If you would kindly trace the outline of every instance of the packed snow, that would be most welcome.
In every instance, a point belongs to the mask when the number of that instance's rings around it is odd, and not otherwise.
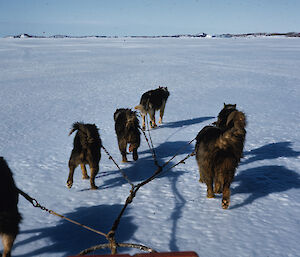
[[[74,183],[70,190],[66,186],[68,171],[68,161],[72,148],[73,136],[67,136],[73,122],[80,121],[97,124],[104,145],[132,182],[136,184],[150,177],[156,169],[148,144],[142,136],[138,162],[122,163],[114,128],[113,114],[116,108],[132,108],[139,103],[142,93],[160,86],[167,86],[170,92],[162,125],[150,131],[159,164],[163,164],[179,151],[178,155],[171,161],[170,165],[176,164],[194,150],[194,143],[188,144],[204,126],[214,122],[224,103],[236,103],[238,109],[246,113],[248,122],[244,155],[232,184],[231,204],[228,210],[221,209],[221,196],[211,199],[206,198],[206,186],[199,183],[198,169],[194,156],[168,171],[140,189],[133,201],[126,210],[116,234],[116,241],[146,245],[160,252],[177,251],[194,251],[200,256],[299,256],[300,250],[300,112],[300,39],[294,38],[179,38],[137,39],[129,38],[101,39],[94,38],[78,39],[0,39],[0,80],[1,92],[0,155],[6,159],[13,173],[17,186],[47,208],[83,224],[105,233],[109,232],[113,223],[123,206],[131,188],[115,165],[102,150],[99,173],[96,179],[99,190],[90,190],[89,181],[81,179],[80,167],[75,170]],[[51,256],[67,256],[74,255],[89,247],[106,242],[104,237],[34,207],[21,196],[18,204],[23,220],[12,252],[14,257]],[[120,248],[118,252],[133,254],[141,252],[128,248]],[[93,253],[110,253],[102,250]]]

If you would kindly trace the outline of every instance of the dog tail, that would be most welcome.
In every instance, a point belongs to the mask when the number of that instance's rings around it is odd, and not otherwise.
[[[82,135],[85,135],[82,137],[81,144],[86,147],[87,147],[88,144],[99,143],[101,146],[101,141],[98,129],[95,124],[85,124],[81,122],[75,122],[72,126],[72,128],[70,132],[69,131],[69,136],[75,131],[80,131]]]
[[[128,110],[126,115],[127,115],[126,127],[128,130],[133,129],[138,129],[139,127],[139,121],[136,116],[136,112],[134,111]]]
[[[135,109],[141,111],[139,112],[145,113],[146,111],[143,106],[144,105],[140,104],[134,107]]]
[[[84,124],[80,122],[75,122],[74,124],[73,122],[72,128],[69,133],[68,135],[70,136],[73,132],[79,130],[79,127]]]

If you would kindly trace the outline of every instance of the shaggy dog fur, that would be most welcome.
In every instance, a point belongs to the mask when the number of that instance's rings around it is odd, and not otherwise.
[[[142,124],[142,129],[145,130],[145,118],[148,113],[150,117],[150,124],[151,128],[155,128],[157,125],[155,121],[155,112],[156,110],[160,110],[160,114],[159,123],[162,123],[162,121],[164,113],[165,106],[168,98],[170,94],[167,88],[168,87],[160,87],[154,90],[151,90],[143,94],[140,101],[140,104],[135,107],[135,109],[139,110],[141,113],[143,121]]]
[[[101,158],[101,147],[102,145],[98,129],[95,124],[85,124],[77,122],[73,124],[73,127],[69,134],[70,136],[74,131],[78,131],[77,132],[74,139],[73,148],[69,161],[69,174],[67,182],[67,187],[71,188],[73,184],[73,176],[75,168],[80,164],[82,171],[82,179],[89,179],[85,165],[88,164],[90,168],[90,181],[91,189],[97,189],[94,181],[97,174],[99,170],[99,162]]]
[[[230,113],[236,110],[236,104],[225,104],[224,102],[224,106],[223,109],[219,112],[217,121],[213,123],[213,124],[222,129],[226,129],[226,125],[227,119]]]
[[[0,196],[1,194],[0,201],[0,233],[2,240],[4,250],[2,256],[5,257],[9,257],[11,252],[12,247],[15,239],[19,231],[19,224],[21,220],[21,216],[18,210],[17,203],[18,205],[18,190],[15,185],[12,173],[3,157],[0,157]]]
[[[229,114],[225,126],[228,127],[224,130],[218,127],[212,126],[206,126],[199,132],[196,138],[197,142],[195,147],[196,155],[196,159],[199,167],[200,177],[200,182],[206,183],[207,187],[207,198],[213,198],[215,193],[223,193],[222,202],[222,209],[228,209],[230,202],[230,185],[233,180],[236,169],[240,161],[242,155],[246,133],[245,127],[246,125],[246,119],[244,113],[236,110]]]
[[[129,144],[129,152],[133,152],[133,158],[135,161],[138,159],[138,155],[137,150],[140,145],[140,139],[139,122],[136,116],[136,112],[129,109],[125,109],[121,108],[122,109],[117,109],[114,114],[115,128],[116,133],[120,152],[121,152],[123,162],[127,162],[126,152],[127,144]]]

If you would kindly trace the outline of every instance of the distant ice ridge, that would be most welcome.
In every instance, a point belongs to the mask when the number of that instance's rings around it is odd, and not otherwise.
[[[300,37],[300,33],[296,32],[290,32],[286,33],[252,33],[232,34],[228,33],[224,34],[216,34],[212,35],[204,33],[192,34],[187,34],[165,35],[153,35],[151,36],[147,35],[143,36],[143,35],[120,36],[111,36],[99,35],[81,36],[59,35],[45,36],[31,35],[26,33],[12,36],[7,36],[4,38],[124,38],[122,37],[129,38],[221,38],[244,37],[272,37],[276,36],[289,37]]]

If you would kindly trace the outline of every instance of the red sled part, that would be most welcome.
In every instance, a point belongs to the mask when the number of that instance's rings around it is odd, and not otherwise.
[[[153,253],[142,253],[133,255],[133,257],[198,257],[197,253],[191,251],[187,251],[185,252],[171,252]],[[116,254],[114,255],[88,255],[86,256],[101,257],[132,257],[131,255],[127,254]],[[71,257],[81,257],[79,256],[68,256]]]

